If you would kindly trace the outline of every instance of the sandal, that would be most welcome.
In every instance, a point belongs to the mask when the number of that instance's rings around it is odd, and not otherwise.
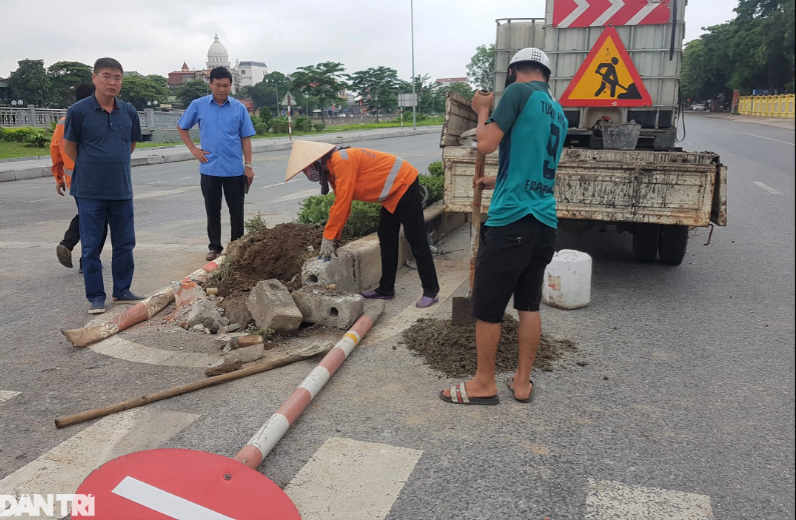
[[[511,390],[513,398],[517,401],[523,403],[529,403],[533,400],[534,390],[535,386],[532,380],[530,380],[531,387],[531,391],[528,397],[524,399],[518,399],[514,393],[513,385],[512,387],[514,377],[512,376],[506,380],[507,387]]]
[[[444,396],[444,391],[440,391],[439,396],[443,401],[454,404],[477,405],[494,405],[499,404],[499,397],[496,395],[488,397],[468,397],[465,388],[465,382],[463,382],[450,388],[451,396]]]

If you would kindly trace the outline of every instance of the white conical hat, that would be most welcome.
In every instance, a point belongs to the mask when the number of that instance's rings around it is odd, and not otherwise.
[[[292,148],[287,167],[285,181],[286,182],[313,163],[335,148],[335,145],[327,143],[298,140],[293,142]]]

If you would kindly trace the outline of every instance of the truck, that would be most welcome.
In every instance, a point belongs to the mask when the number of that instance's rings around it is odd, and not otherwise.
[[[683,115],[678,92],[684,28],[684,8],[678,9],[677,0],[649,3],[645,0],[627,0],[625,6],[638,5],[642,14],[654,8],[658,23],[619,26],[569,23],[564,25],[561,11],[581,5],[563,0],[547,0],[545,19],[497,19],[495,81],[495,103],[499,102],[511,56],[524,47],[542,48],[551,60],[551,91],[556,100],[565,94],[603,32],[615,30],[649,95],[649,102],[623,107],[622,102],[570,103],[563,107],[569,126],[555,181],[555,193],[560,230],[577,233],[596,227],[616,226],[617,231],[632,233],[633,254],[637,261],[680,265],[685,255],[691,229],[727,225],[727,168],[716,153],[683,151],[677,142],[678,122]],[[466,98],[451,92],[447,97],[441,142],[445,181],[443,203],[445,212],[471,213],[473,201],[472,181],[476,166],[476,151],[472,138],[477,119]],[[613,124],[637,127],[637,138],[629,149],[611,149],[600,130]],[[485,158],[484,175],[497,175],[498,151]],[[487,212],[491,193],[483,192],[482,211]],[[570,23],[577,13],[566,18]]]

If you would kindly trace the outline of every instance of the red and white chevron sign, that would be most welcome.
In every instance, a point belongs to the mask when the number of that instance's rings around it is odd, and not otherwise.
[[[670,22],[670,13],[669,0],[555,0],[553,15],[553,26],[560,28],[590,27],[634,25],[663,24]]]

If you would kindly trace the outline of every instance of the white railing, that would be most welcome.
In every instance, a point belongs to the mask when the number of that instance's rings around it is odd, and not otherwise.
[[[0,107],[0,127],[15,127],[34,126],[42,128],[46,128],[66,115],[68,109],[55,109],[37,108],[31,105],[26,108],[18,108]],[[139,112],[141,128],[153,128],[174,129],[183,111],[162,112],[148,109]]]

